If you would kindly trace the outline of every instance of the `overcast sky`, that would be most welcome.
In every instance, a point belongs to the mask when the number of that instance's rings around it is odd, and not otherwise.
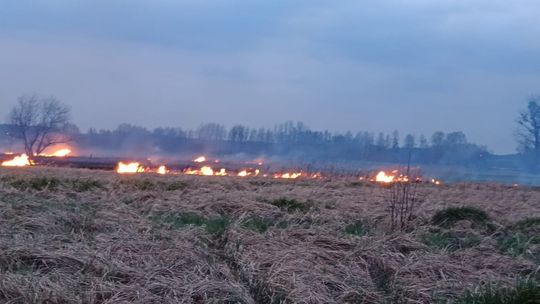
[[[463,130],[473,142],[488,145],[491,151],[499,153],[515,152],[515,118],[529,96],[540,91],[540,0],[372,0],[319,1],[315,0],[230,0],[226,1],[184,0],[100,0],[78,1],[0,0],[0,111],[3,121],[18,95],[32,93],[54,95],[72,107],[74,121],[84,130],[90,127],[112,128],[123,122],[149,127],[166,126],[196,127],[203,122],[218,122],[229,126],[240,123],[253,127],[269,127],[286,120],[304,121],[312,129],[386,131],[397,129],[402,133],[430,134],[437,130],[449,131]]]

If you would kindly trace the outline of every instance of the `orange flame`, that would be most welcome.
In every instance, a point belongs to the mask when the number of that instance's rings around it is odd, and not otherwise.
[[[215,173],[216,176],[226,176],[229,174],[227,173],[225,168],[221,168],[220,171],[216,172]]]
[[[199,175],[210,176],[214,175],[214,171],[211,167],[207,166],[204,166],[199,169],[188,169],[184,171],[184,174],[193,175]],[[225,169],[222,169],[218,172],[216,172],[216,175],[226,175],[226,173]]]
[[[116,172],[119,173],[123,174],[124,173],[137,173],[144,172],[144,168],[137,162],[126,163],[120,162],[119,162],[117,166]]]
[[[244,169],[237,173],[237,176],[241,177],[254,176],[258,176],[260,172],[259,168],[252,171],[249,170],[251,169]]]
[[[208,166],[204,166],[200,168],[201,175],[208,176],[212,176],[214,174],[214,170],[210,167]]]
[[[162,175],[167,174],[168,170],[167,170],[166,166],[163,165],[161,166],[157,169],[157,173]]]
[[[19,156],[15,156],[12,160],[5,161],[1,163],[1,166],[16,167],[22,167],[32,165],[33,163],[26,154],[23,154]]]
[[[65,148],[57,150],[50,154],[46,153],[40,153],[39,156],[50,157],[65,157],[69,155],[72,151],[68,148]]]
[[[390,183],[394,182],[395,176],[393,175],[387,175],[384,171],[380,171],[377,175],[375,179],[376,182],[383,183]]]
[[[303,175],[302,174],[301,172],[288,172],[284,173],[280,173],[274,174],[274,178],[287,179],[294,179],[298,178]]]

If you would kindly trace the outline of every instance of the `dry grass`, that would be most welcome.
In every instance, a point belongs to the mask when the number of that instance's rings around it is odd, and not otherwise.
[[[510,287],[518,277],[537,276],[540,258],[539,244],[533,238],[537,221],[529,220],[525,231],[519,221],[540,215],[540,191],[532,188],[520,188],[497,185],[463,184],[445,186],[421,185],[418,190],[424,201],[420,206],[411,231],[390,233],[385,190],[375,185],[344,179],[320,181],[294,181],[182,176],[118,176],[112,172],[60,169],[27,168],[0,170],[0,303],[434,303],[449,303],[461,297],[465,291],[490,282]],[[432,224],[432,216],[445,207],[475,206],[489,215],[489,229],[475,225],[473,220],[463,219],[441,226]],[[530,238],[514,251],[513,232]]]

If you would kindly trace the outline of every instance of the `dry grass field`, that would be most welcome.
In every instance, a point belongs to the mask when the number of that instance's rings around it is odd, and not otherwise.
[[[466,301],[464,294],[470,296],[490,288],[512,288],[519,279],[540,279],[540,189],[481,184],[421,185],[418,190],[422,199],[410,228],[403,232],[390,232],[386,189],[374,184],[350,179],[320,180],[278,180],[263,178],[249,178],[139,175],[120,176],[112,172],[45,168],[0,169],[0,303],[491,303]],[[439,211],[461,206],[476,207],[468,211],[440,212],[434,222],[433,217]]]

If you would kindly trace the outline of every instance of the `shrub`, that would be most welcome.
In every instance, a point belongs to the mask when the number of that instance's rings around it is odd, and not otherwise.
[[[489,284],[486,286],[473,291],[467,291],[458,303],[465,304],[511,304],[540,303],[540,284],[532,279],[518,279],[513,287],[510,288],[506,287],[502,287],[495,284]]]
[[[295,199],[280,198],[272,201],[271,202],[272,205],[276,206],[285,211],[290,212],[300,211],[301,212],[306,212],[309,210],[309,206]]]
[[[432,223],[435,225],[447,228],[451,227],[457,222],[461,220],[468,220],[472,222],[476,226],[485,226],[489,224],[489,217],[486,212],[480,209],[473,207],[469,207],[465,206],[463,207],[452,207],[441,210],[436,213],[432,218]]]

